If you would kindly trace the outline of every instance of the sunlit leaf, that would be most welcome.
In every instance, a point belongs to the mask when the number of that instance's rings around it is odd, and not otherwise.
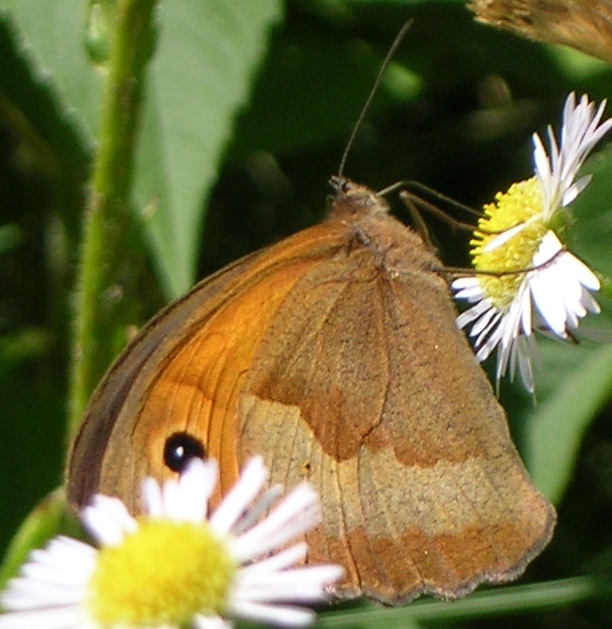
[[[253,4],[246,10],[241,0],[211,0],[206,2],[161,3],[159,45],[147,84],[147,103],[136,177],[136,197],[156,251],[161,276],[168,296],[177,296],[187,290],[194,281],[198,245],[206,200],[218,174],[219,162],[226,144],[232,133],[233,121],[239,109],[245,104],[255,73],[263,63],[266,52],[266,43],[271,27],[283,17],[280,0],[265,0]]]
[[[54,94],[58,104],[58,111],[71,120],[77,129],[84,145],[93,148],[103,84],[103,75],[95,70],[84,46],[84,38],[87,4],[81,0],[0,0],[0,11],[11,25],[18,48],[29,62],[35,79],[47,85]]]

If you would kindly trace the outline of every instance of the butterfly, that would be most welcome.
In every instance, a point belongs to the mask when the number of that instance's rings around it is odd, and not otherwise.
[[[509,435],[505,415],[463,335],[455,326],[455,311],[440,261],[417,233],[391,217],[387,202],[372,190],[342,177],[333,177],[331,210],[324,221],[233,263],[196,285],[188,294],[160,312],[124,350],[94,393],[70,456],[66,482],[70,503],[79,509],[97,492],[118,496],[137,514],[141,481],[150,474],[161,481],[179,473],[193,456],[219,460],[221,494],[232,486],[242,465],[254,454],[262,454],[271,472],[270,482],[290,486],[307,479],[320,494],[323,523],[308,535],[309,561],[342,564],[347,574],[333,592],[339,598],[366,596],[391,605],[428,593],[447,599],[465,595],[482,582],[503,582],[517,577],[550,540],[555,520],[554,509],[531,483]]]

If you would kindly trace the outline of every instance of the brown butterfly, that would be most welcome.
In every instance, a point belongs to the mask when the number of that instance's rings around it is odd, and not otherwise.
[[[319,491],[323,523],[309,535],[309,562],[335,562],[346,567],[346,579],[334,590],[337,597],[369,596],[385,603],[398,603],[427,592],[448,599],[466,594],[482,582],[501,582],[515,578],[549,541],[555,521],[554,509],[531,484],[509,436],[505,415],[464,337],[455,326],[455,312],[446,282],[435,270],[442,267],[418,234],[389,216],[387,202],[367,188],[337,176],[331,180],[335,193],[327,220],[233,263],[197,285],[190,293],[158,314],[120,356],[95,393],[71,454],[67,480],[70,503],[81,508],[95,491],[117,495],[136,513],[141,482],[149,474],[161,480],[176,475],[193,455],[219,459],[222,494],[234,483],[239,469],[252,454],[261,453],[271,470],[271,482],[291,486],[306,478]]]

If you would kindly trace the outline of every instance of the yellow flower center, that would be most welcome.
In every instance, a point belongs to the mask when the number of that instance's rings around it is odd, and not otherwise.
[[[140,523],[137,532],[126,537],[119,545],[100,549],[98,556],[97,565],[90,582],[89,609],[97,623],[103,627],[119,626],[146,627],[165,625],[186,625],[195,613],[220,614],[225,607],[230,586],[236,573],[237,565],[230,555],[226,544],[212,532],[207,524],[178,523],[166,520],[148,520]]]
[[[513,184],[506,193],[498,192],[493,203],[484,206],[484,215],[480,219],[473,238],[470,242],[474,268],[478,271],[494,272],[501,275],[479,275],[480,285],[496,307],[503,308],[513,300],[523,279],[523,274],[511,272],[525,270],[532,267],[533,258],[549,228],[542,220],[534,217],[542,213],[542,195],[539,182],[534,178]],[[504,243],[487,251],[487,246],[503,232],[531,220],[525,227]]]

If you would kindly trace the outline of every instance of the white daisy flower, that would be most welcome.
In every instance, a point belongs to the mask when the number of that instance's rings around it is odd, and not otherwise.
[[[493,203],[486,205],[471,243],[472,264],[479,274],[454,280],[452,284],[456,299],[463,299],[472,305],[456,319],[460,328],[472,325],[469,335],[474,339],[477,360],[483,361],[497,349],[496,381],[498,385],[501,378],[509,371],[512,378],[517,370],[527,389],[534,393],[533,364],[536,346],[533,334],[535,330],[547,331],[562,339],[568,338],[587,312],[599,313],[599,306],[591,294],[600,288],[599,280],[585,264],[565,249],[559,237],[569,225],[568,207],[590,182],[590,176],[578,177],[578,172],[590,152],[612,126],[612,119],[602,120],[605,101],[597,108],[584,94],[578,104],[573,92],[565,102],[560,143],[548,126],[549,155],[538,133],[533,135],[535,176],[528,180],[513,184],[506,193],[498,193]]]
[[[66,537],[56,537],[45,549],[33,551],[20,576],[12,580],[0,598],[4,612],[0,617],[0,629],[224,629],[232,626],[231,619],[240,618],[287,627],[304,627],[314,622],[314,612],[302,605],[326,600],[326,587],[341,577],[344,569],[334,565],[294,566],[306,558],[307,546],[303,541],[287,547],[287,543],[304,534],[319,522],[317,493],[305,482],[272,507],[279,495],[279,487],[261,493],[268,474],[260,456],[248,463],[237,483],[213,513],[208,515],[208,503],[217,483],[218,469],[216,462],[194,459],[180,478],[160,485],[149,477],[142,487],[147,516],[134,519],[119,499],[97,495],[81,515],[84,523],[101,548]]]

